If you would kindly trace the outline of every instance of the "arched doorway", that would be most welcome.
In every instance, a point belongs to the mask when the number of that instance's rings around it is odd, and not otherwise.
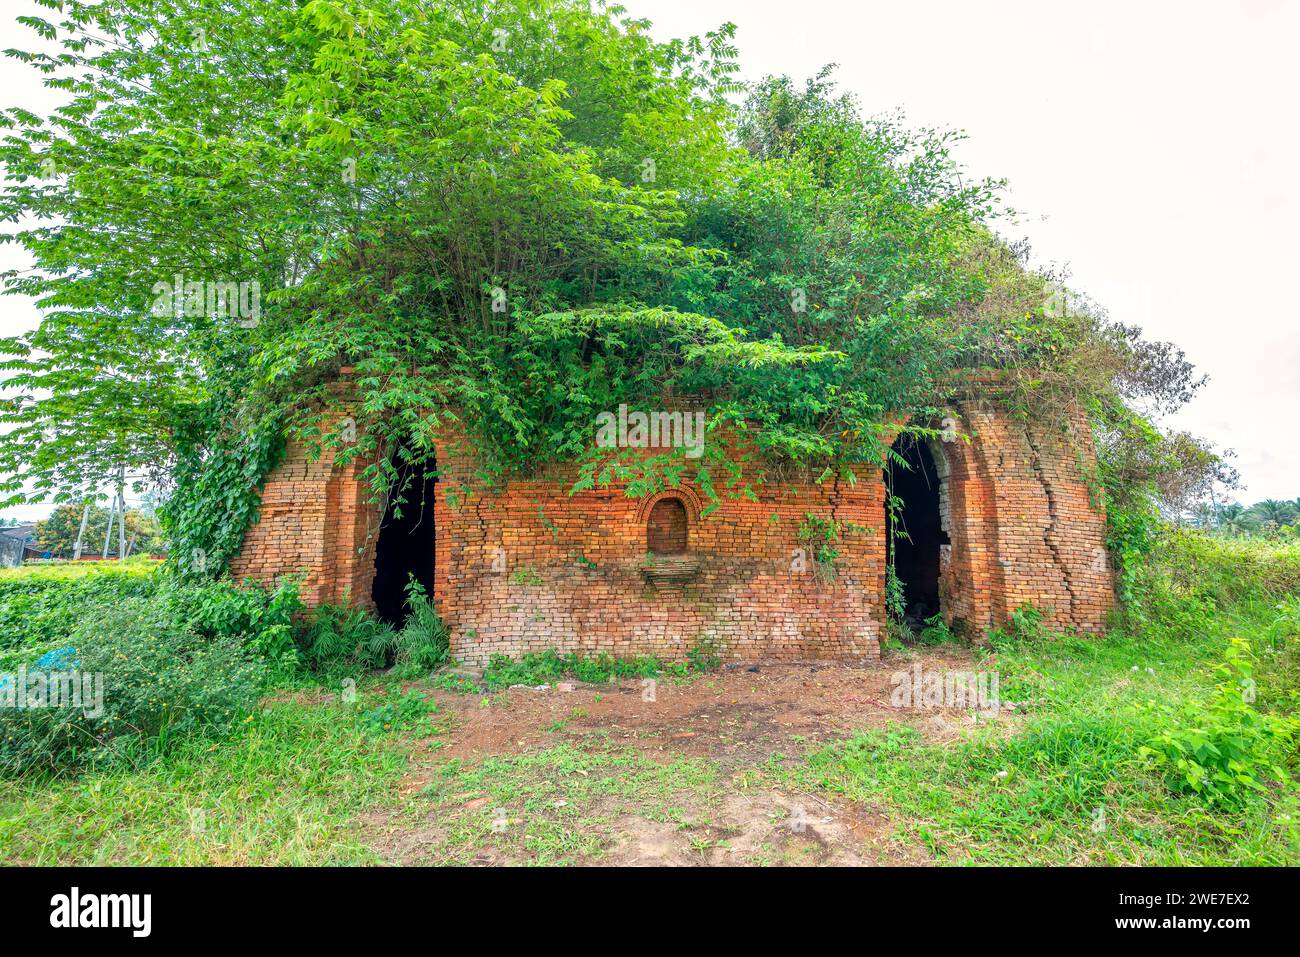
[[[940,480],[933,456],[926,442],[906,433],[894,443],[893,450],[906,464],[900,464],[891,458],[885,473],[886,487],[895,504],[886,508],[889,559],[902,586],[905,622],[914,629],[919,629],[926,620],[942,611],[939,586],[941,546],[949,543],[948,534],[943,530],[940,509]]]
[[[398,466],[403,475],[390,497],[376,545],[375,566],[372,594],[377,617],[395,627],[402,627],[409,613],[406,603],[406,586],[411,575],[424,588],[427,595],[433,596],[436,536],[434,509],[436,498],[436,469],[432,460],[420,466]],[[395,460],[400,463],[405,457],[399,452]]]

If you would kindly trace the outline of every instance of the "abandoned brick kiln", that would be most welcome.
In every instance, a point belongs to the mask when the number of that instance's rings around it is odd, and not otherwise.
[[[452,655],[469,664],[484,664],[491,655],[546,650],[681,659],[696,642],[707,641],[725,660],[862,659],[879,655],[889,547],[885,474],[860,475],[856,484],[807,478],[753,486],[758,501],[727,499],[702,518],[702,494],[690,485],[632,499],[621,485],[569,495],[576,469],[561,467],[487,491],[473,479],[473,452],[453,436],[438,445],[437,475],[429,475],[400,519],[380,514],[359,477],[362,462],[336,468],[329,451],[314,460],[295,445],[265,482],[260,513],[231,569],[234,577],[264,579],[305,570],[304,595],[309,604],[352,601],[396,622],[403,614],[402,587],[411,573],[429,588],[451,636]],[[956,403],[964,438],[929,442],[903,436],[895,446],[914,468],[893,470],[894,492],[905,501],[895,563],[913,621],[937,614],[974,640],[1026,603],[1041,609],[1052,627],[1100,632],[1112,601],[1111,573],[1104,549],[1104,517],[1089,491],[1094,446],[1081,415],[1062,428],[1027,424],[1006,415],[993,400],[972,398]],[[817,560],[811,515],[846,529],[831,563]],[[349,417],[343,400],[327,416],[326,428]]]

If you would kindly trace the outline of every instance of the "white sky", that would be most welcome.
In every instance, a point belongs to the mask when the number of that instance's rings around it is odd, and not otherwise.
[[[1294,174],[1300,147],[1300,53],[1300,0],[1223,0],[1219,2],[1083,1],[1070,5],[1030,0],[910,0],[890,3],[817,0],[621,0],[633,14],[650,18],[657,38],[702,33],[728,20],[736,23],[744,80],[784,72],[801,81],[831,61],[842,89],[856,93],[868,114],[902,108],[913,125],[959,128],[970,134],[957,153],[973,174],[1009,178],[1009,203],[1023,214],[1002,230],[1010,238],[1029,236],[1039,261],[1068,265],[1072,284],[1108,308],[1113,319],[1142,325],[1151,336],[1176,341],[1211,382],[1172,422],[1237,452],[1247,500],[1300,497],[1300,448],[1285,425],[1300,394],[1300,307],[1289,285],[1300,255],[1300,239],[1292,221],[1300,211],[1300,187]],[[55,102],[33,79],[33,71],[7,59],[0,61],[0,100],[39,112]],[[39,9],[29,0],[7,0],[0,21],[0,48],[30,45],[29,33],[11,17]],[[0,298],[0,336],[33,326],[37,310],[11,296]],[[11,248],[0,248],[0,270],[21,264]],[[49,510],[44,507],[0,512],[32,518]]]

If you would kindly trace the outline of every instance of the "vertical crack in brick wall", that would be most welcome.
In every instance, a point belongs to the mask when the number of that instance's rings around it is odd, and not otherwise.
[[[1034,439],[1031,428],[1027,426],[1024,430],[1025,440],[1031,451],[1031,467],[1046,497],[1048,523],[1043,530],[1043,538],[1058,571],[1067,596],[1068,608],[1064,610],[1066,619],[1072,623],[1076,621],[1075,612],[1076,598],[1069,565],[1064,559],[1057,538],[1059,533],[1060,523],[1055,493],[1052,483],[1048,481],[1044,471],[1040,447]]]

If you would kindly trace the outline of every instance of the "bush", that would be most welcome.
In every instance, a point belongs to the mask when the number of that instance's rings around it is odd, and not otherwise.
[[[360,726],[370,732],[379,733],[416,725],[422,720],[437,712],[437,705],[413,691],[408,691],[398,697],[383,701],[371,708],[357,715],[357,721]]]
[[[447,659],[449,645],[449,636],[437,612],[422,586],[412,576],[406,587],[406,593],[409,616],[397,638],[396,663],[399,674],[406,675],[426,673]]]
[[[38,570],[21,569],[22,573],[0,576],[0,652],[29,647],[41,647],[66,642],[72,630],[90,606],[118,603],[130,598],[147,596],[154,592],[158,582],[153,565],[140,563],[114,567],[108,570],[82,566],[52,566]]]
[[[0,708],[0,772],[11,774],[44,773],[62,775],[106,764],[139,764],[180,737],[195,734],[219,736],[256,705],[265,677],[265,666],[245,652],[237,638],[208,638],[177,618],[167,599],[131,597],[111,606],[90,606],[72,632],[72,645],[60,661],[40,659],[51,669],[73,665],[80,674],[101,681],[102,701],[82,700],[82,707]]]
[[[392,627],[360,609],[349,605],[323,604],[315,609],[300,640],[304,663],[312,670],[332,677],[362,670],[384,667],[397,654],[398,634]]]
[[[201,585],[172,585],[165,592],[175,618],[202,636],[215,640],[224,639],[236,640],[250,652],[264,659],[275,678],[288,678],[301,670],[302,658],[296,638],[299,627],[294,618],[306,608],[299,595],[300,578],[285,576],[272,590],[254,582],[246,582],[242,588],[229,581],[213,582]]]
[[[714,635],[701,635],[692,644],[686,653],[687,662],[691,670],[697,672],[704,672],[717,670],[721,667],[722,661],[721,657],[722,645]]]
[[[1281,544],[1254,540],[1228,540],[1189,530],[1168,529],[1143,564],[1134,574],[1134,600],[1126,610],[1128,630],[1133,633],[1160,633],[1173,638],[1198,639],[1211,629],[1220,609],[1256,602],[1272,605],[1300,592],[1300,543]]]
[[[1154,708],[1166,727],[1139,751],[1154,758],[1165,771],[1174,789],[1193,792],[1210,805],[1239,806],[1250,791],[1263,792],[1269,779],[1290,782],[1292,777],[1284,765],[1295,761],[1295,748],[1300,736],[1300,718],[1260,711],[1253,707],[1256,695],[1250,646],[1242,639],[1234,639],[1226,650],[1224,662],[1216,670],[1220,679],[1207,704],[1192,698],[1176,708]]]
[[[995,648],[1022,643],[1032,643],[1044,641],[1051,636],[1051,632],[1044,623],[1045,614],[1031,604],[1025,604],[1014,610],[1005,624],[990,629],[987,637],[991,646]]]
[[[937,614],[924,621],[924,625],[918,637],[918,643],[922,645],[933,645],[949,644],[957,642],[957,637],[951,628],[945,621],[942,614]]]

